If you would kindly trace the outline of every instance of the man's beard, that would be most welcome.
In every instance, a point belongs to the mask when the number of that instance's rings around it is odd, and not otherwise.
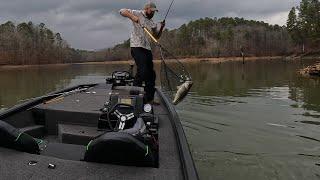
[[[146,14],[146,15],[149,20],[153,18],[154,17],[154,13],[150,13],[152,14]]]

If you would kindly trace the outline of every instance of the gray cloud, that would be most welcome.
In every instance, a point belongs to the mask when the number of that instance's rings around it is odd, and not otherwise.
[[[129,21],[118,14],[119,9],[124,8],[140,9],[147,0],[122,0],[118,1],[102,0],[9,0],[0,0],[0,22],[4,22],[10,20],[18,23],[22,21],[32,21],[36,23],[44,22],[50,28],[57,32],[61,32],[63,36],[70,44],[73,48],[90,49],[98,49],[111,46],[119,42],[129,38],[129,31],[132,25]],[[212,17],[235,16],[243,17],[248,19],[263,20],[270,23],[284,25],[287,14],[291,7],[298,4],[298,0],[241,0],[176,0],[172,11],[167,22],[169,28],[175,28],[191,20],[203,17]],[[170,0],[155,0],[160,11],[155,20],[159,20],[164,16],[165,12],[169,5]]]

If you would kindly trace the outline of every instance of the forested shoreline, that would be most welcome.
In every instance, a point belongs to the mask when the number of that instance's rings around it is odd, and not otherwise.
[[[290,34],[293,43],[295,47],[295,51],[299,51],[303,53],[315,53],[319,52],[320,46],[320,0],[301,0],[300,5],[291,9],[288,16],[287,25],[288,33]]]
[[[37,25],[30,22],[24,22],[17,25],[10,21],[0,25],[0,65],[19,65],[42,64],[54,64],[63,63],[84,62],[97,59],[97,52],[91,51],[82,50],[78,50],[71,48],[67,42],[63,39],[61,33],[54,33],[53,31],[46,27],[44,23],[41,23]]]
[[[290,37],[285,27],[283,27],[276,25],[270,25],[260,21],[246,20],[242,18],[204,18],[198,20],[192,21],[187,24],[182,25],[180,28],[171,30],[165,30],[161,39],[161,43],[177,56],[182,58],[183,57],[223,57],[240,56],[242,49],[247,56],[266,56],[289,55],[291,47]],[[107,59],[116,60],[130,58],[130,54],[126,53],[129,51],[129,40],[125,41],[125,42],[107,50]],[[157,58],[159,55],[156,48],[154,48],[154,53]]]
[[[289,14],[286,26],[271,25],[262,21],[247,20],[242,18],[233,18],[229,17],[213,18],[208,17],[195,20],[183,25],[176,29],[166,29],[160,41],[168,49],[176,56],[182,58],[201,58],[205,57],[209,58],[230,57],[240,56],[242,50],[246,56],[252,57],[265,56],[301,56],[314,54],[319,55],[320,43],[320,4],[319,0],[302,0],[299,6],[292,8]],[[53,32],[42,23],[36,25],[31,22],[25,22],[18,24],[9,21],[0,25],[0,65],[20,65],[70,63],[96,61],[110,61],[127,60],[131,59],[129,39],[111,48],[97,51],[90,51],[74,49],[63,39],[61,34]],[[158,48],[153,48],[155,58],[159,58]]]

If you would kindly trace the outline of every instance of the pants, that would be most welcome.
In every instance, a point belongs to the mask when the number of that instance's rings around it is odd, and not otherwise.
[[[135,78],[134,84],[135,86],[139,86],[141,87],[143,82],[145,82],[145,86],[144,89],[146,94],[145,95],[144,100],[147,102],[152,101],[154,98],[155,90],[155,86],[156,74],[154,70],[153,60],[153,56],[151,51],[140,47],[132,47],[131,50],[131,54],[133,58],[135,61],[137,68],[137,72]]]

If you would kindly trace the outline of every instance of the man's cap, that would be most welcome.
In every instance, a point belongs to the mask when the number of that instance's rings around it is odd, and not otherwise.
[[[158,10],[155,3],[151,2],[149,2],[145,4],[144,9],[151,8],[152,11],[157,11],[158,13]]]

